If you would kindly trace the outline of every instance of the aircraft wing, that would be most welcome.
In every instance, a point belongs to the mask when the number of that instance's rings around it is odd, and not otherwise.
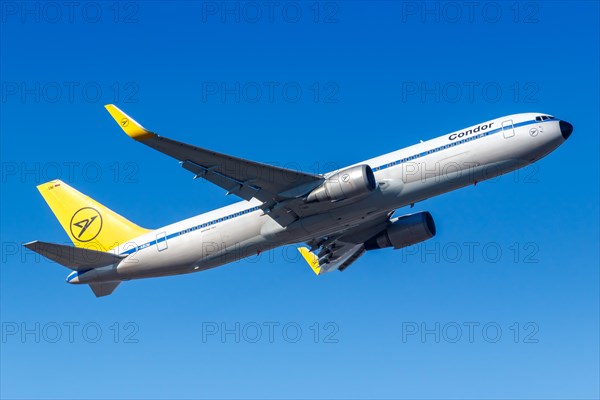
[[[318,275],[335,270],[343,271],[361,256],[365,253],[364,242],[385,229],[389,223],[389,219],[393,213],[393,211],[380,215],[353,228],[330,237],[326,237],[316,238],[307,243],[312,248],[304,247],[297,248],[314,273]]]
[[[246,200],[254,198],[262,201],[267,209],[285,199],[296,198],[304,195],[322,183],[322,176],[282,168],[227,155],[173,140],[156,134],[146,129],[114,105],[110,104],[105,107],[128,136],[156,150],[166,154],[180,161],[183,168],[195,174],[195,178],[203,178],[227,190],[227,194],[234,194]]]
[[[366,251],[363,244],[355,244],[338,241],[333,244],[333,249],[323,253],[321,257],[308,249],[307,247],[300,247],[298,250],[309,265],[315,274],[319,275],[336,269],[342,271],[362,255]]]

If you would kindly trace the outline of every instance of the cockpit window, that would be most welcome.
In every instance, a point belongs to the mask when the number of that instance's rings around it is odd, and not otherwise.
[[[538,116],[536,117],[536,121],[543,121],[555,119],[553,116],[543,115],[542,116]]]

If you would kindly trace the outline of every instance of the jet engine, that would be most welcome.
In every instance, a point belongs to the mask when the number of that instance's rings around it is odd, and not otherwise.
[[[307,198],[307,202],[338,201],[362,196],[371,192],[377,188],[377,183],[375,179],[374,174],[370,166],[364,164],[342,170],[327,178],[323,184],[308,194]]]
[[[419,243],[435,236],[436,230],[434,220],[429,212],[422,212],[413,214],[402,216],[391,221],[392,223],[387,229],[368,240],[364,244],[366,250],[371,250],[391,247],[398,249]]]

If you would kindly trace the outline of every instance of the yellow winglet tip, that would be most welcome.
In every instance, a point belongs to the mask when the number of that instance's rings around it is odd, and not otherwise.
[[[144,140],[155,136],[155,134],[151,132],[146,129],[132,118],[126,114],[116,106],[112,104],[106,104],[105,108],[128,136],[136,140]]]
[[[305,247],[299,247],[298,250],[316,275],[320,275],[321,269],[319,265],[318,257],[307,248]]]

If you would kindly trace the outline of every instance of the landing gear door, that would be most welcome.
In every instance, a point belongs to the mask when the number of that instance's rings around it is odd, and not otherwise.
[[[504,138],[507,139],[512,137],[515,135],[512,118],[511,120],[506,120],[502,122],[502,130]]]
[[[166,250],[168,247],[166,232],[162,232],[156,235],[156,242],[157,250],[160,252]]]

